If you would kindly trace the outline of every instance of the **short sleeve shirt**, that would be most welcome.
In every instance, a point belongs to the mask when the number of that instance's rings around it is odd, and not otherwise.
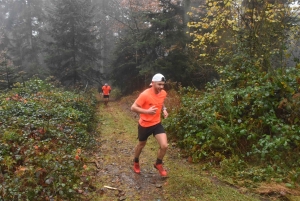
[[[148,109],[153,106],[157,107],[158,108],[156,112],[157,113],[153,115],[147,114],[140,114],[139,124],[143,127],[148,127],[152,126],[161,122],[161,111],[164,103],[165,97],[166,99],[167,94],[165,90],[161,90],[160,93],[156,94],[152,88],[148,88],[140,94],[138,98],[136,99],[135,103],[139,106],[144,109]]]
[[[109,95],[109,93],[111,89],[111,87],[107,85],[108,86],[104,86],[102,87],[103,95]]]

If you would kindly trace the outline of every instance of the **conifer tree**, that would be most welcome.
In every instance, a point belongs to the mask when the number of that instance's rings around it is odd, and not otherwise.
[[[39,59],[38,59],[40,50],[39,47],[39,31],[42,24],[43,18],[43,0],[13,0],[9,1],[1,1],[1,23],[3,27],[2,32],[2,37],[1,50],[7,49],[7,57],[11,59],[14,63],[14,65],[18,66],[23,70],[31,70],[35,74],[38,70],[39,64]],[[34,65],[35,69],[31,69]]]
[[[131,9],[130,15],[126,15],[131,19],[131,23],[123,31],[115,52],[116,57],[113,63],[113,77],[116,82],[116,85],[120,86],[123,92],[127,93],[147,87],[153,74],[158,72],[162,73],[169,79],[179,82],[184,85],[190,85],[199,86],[208,80],[203,79],[200,65],[195,59],[194,55],[186,48],[186,44],[189,43],[189,37],[186,33],[186,23],[188,19],[186,12],[189,6],[193,5],[196,2],[185,1],[179,2],[164,0],[160,0],[157,5],[156,9],[149,10]],[[208,74],[214,73],[213,69]]]
[[[48,57],[46,61],[53,75],[59,79],[62,83],[67,84],[73,83],[74,84],[87,81],[88,80],[96,79],[99,74],[95,69],[99,54],[96,48],[97,39],[96,35],[97,31],[97,27],[95,26],[94,17],[95,13],[90,0],[51,0],[52,6],[48,11],[48,28],[47,32],[51,38],[50,42],[47,43],[46,50]]]
[[[13,84],[19,76],[17,72],[19,71],[18,67],[14,66],[12,61],[9,58],[8,60],[7,51],[3,50],[4,51],[0,51],[0,89],[11,89]]]

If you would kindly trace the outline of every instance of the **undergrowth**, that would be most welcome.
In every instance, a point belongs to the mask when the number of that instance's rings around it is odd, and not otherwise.
[[[96,101],[91,91],[83,94],[73,93],[69,91],[64,91],[54,87],[48,83],[35,78],[21,85],[18,82],[10,92],[0,94],[0,182],[0,197],[5,200],[62,200],[78,199],[83,191],[89,190],[89,177],[82,177],[86,169],[84,151],[87,146],[91,146],[93,142],[94,117]]]
[[[170,103],[173,107],[172,114],[164,122],[165,127],[172,140],[176,140],[187,156],[190,156],[194,162],[203,162],[207,164],[207,167],[211,166],[220,168],[223,175],[231,176],[236,179],[246,179],[256,182],[274,181],[286,183],[287,186],[292,188],[298,186],[300,179],[300,161],[299,157],[300,133],[300,105],[298,89],[300,84],[299,69],[296,68],[292,69],[273,71],[272,74],[262,73],[251,79],[243,80],[243,84],[239,83],[238,87],[228,87],[229,83],[223,84],[222,80],[207,84],[206,91],[200,91],[191,87],[181,88],[176,96],[180,99],[180,104]]]

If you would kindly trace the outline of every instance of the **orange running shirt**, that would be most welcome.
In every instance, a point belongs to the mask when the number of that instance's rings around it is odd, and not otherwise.
[[[107,86],[104,86],[102,87],[103,95],[109,95],[111,88],[108,84]]]
[[[157,113],[153,115],[147,114],[140,114],[139,124],[143,127],[148,127],[152,126],[161,122],[161,111],[164,103],[165,97],[166,99],[167,94],[165,90],[160,90],[162,91],[158,94],[155,94],[153,88],[148,88],[140,94],[138,98],[136,99],[135,103],[139,106],[144,109],[148,109],[152,106],[156,106],[158,108],[156,112]]]

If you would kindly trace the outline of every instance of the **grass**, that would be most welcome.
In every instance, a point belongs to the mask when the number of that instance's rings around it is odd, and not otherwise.
[[[216,181],[210,177],[207,173],[201,171],[199,167],[195,167],[195,164],[186,164],[170,163],[166,166],[173,171],[169,172],[173,175],[168,179],[168,183],[165,187],[166,192],[170,195],[170,200],[190,200],[213,201],[219,200],[228,201],[255,201],[260,199],[247,195],[241,193],[236,189]]]

